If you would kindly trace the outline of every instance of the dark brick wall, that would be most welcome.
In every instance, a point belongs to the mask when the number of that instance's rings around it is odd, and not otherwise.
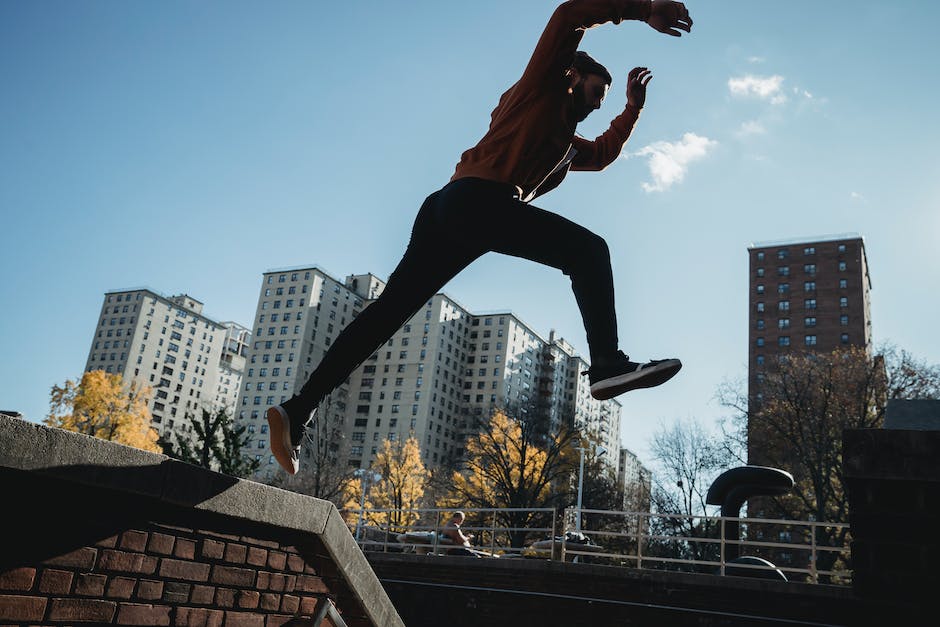
[[[909,605],[927,605],[940,587],[940,455],[940,432],[883,429],[845,431],[843,448],[845,482],[849,495],[855,589],[860,596],[883,599]]]
[[[644,570],[589,564],[575,564],[523,559],[483,559],[366,552],[368,559],[408,627],[476,627],[514,627],[520,625],[599,626],[693,625],[697,627],[781,627],[788,625],[846,626],[884,625],[905,617],[896,607],[857,598],[849,587],[778,582],[750,578]],[[896,624],[921,624],[916,621],[902,622]]]
[[[0,472],[6,503],[14,503],[23,516],[5,516],[4,549],[0,557],[0,624],[203,625],[265,627],[301,623],[315,614],[319,603],[331,598],[340,609],[349,608],[343,617],[349,625],[370,625],[326,561],[324,549],[315,536],[291,533],[110,492],[66,484],[27,473],[4,470]]]

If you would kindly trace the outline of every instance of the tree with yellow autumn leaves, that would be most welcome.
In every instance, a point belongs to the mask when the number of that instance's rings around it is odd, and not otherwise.
[[[50,412],[44,422],[48,425],[153,452],[163,452],[157,442],[158,434],[150,425],[149,399],[152,392],[149,387],[125,383],[121,375],[96,370],[84,373],[80,381],[67,380],[63,386],[53,385],[50,396]]]
[[[510,535],[511,546],[522,546],[527,534],[525,527],[551,526],[551,514],[534,512],[533,509],[563,507],[570,501],[570,480],[576,470],[577,456],[575,444],[579,437],[577,431],[565,430],[555,435],[546,435],[536,422],[516,419],[501,411],[495,411],[485,431],[467,439],[465,468],[453,472],[449,493],[439,501],[438,506],[457,509],[468,508],[500,508],[496,515],[498,525],[511,530]]]
[[[345,510],[358,514],[363,498],[363,489],[366,488],[365,509],[365,523],[401,532],[419,521],[419,513],[413,510],[421,508],[429,474],[420,457],[420,446],[413,436],[403,443],[385,440],[373,463],[371,470],[379,479],[364,486],[364,476],[354,477],[347,482]]]

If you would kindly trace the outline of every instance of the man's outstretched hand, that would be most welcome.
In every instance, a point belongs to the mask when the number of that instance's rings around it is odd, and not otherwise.
[[[653,28],[662,33],[677,37],[682,36],[680,31],[691,32],[692,20],[684,4],[670,0],[652,0],[650,15],[646,21]]]
[[[645,104],[646,96],[646,87],[652,77],[651,71],[645,67],[636,67],[629,72],[627,84],[627,104],[641,110]]]

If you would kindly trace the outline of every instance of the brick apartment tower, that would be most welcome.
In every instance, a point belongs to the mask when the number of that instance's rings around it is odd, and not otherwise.
[[[749,342],[748,401],[751,408],[760,402],[759,386],[762,374],[773,364],[777,356],[798,351],[828,352],[841,347],[856,346],[871,350],[870,293],[871,285],[863,238],[853,234],[821,237],[814,239],[767,242],[749,246]],[[749,429],[749,463],[759,464],[759,434],[752,434]]]

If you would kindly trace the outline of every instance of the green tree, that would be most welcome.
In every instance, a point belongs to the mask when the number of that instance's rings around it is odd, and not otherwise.
[[[158,435],[151,425],[151,417],[148,407],[151,391],[149,387],[133,384],[125,385],[122,375],[96,370],[84,373],[79,383],[68,379],[63,386],[53,386],[50,396],[50,412],[44,422],[48,425],[153,452],[162,452],[157,442]]]
[[[204,468],[215,470],[237,477],[247,477],[256,471],[260,464],[258,460],[244,455],[251,443],[251,436],[246,434],[246,426],[237,424],[225,409],[218,409],[214,413],[202,407],[199,419],[191,413],[186,414],[193,436],[176,432],[168,432],[160,441],[164,454]]]

